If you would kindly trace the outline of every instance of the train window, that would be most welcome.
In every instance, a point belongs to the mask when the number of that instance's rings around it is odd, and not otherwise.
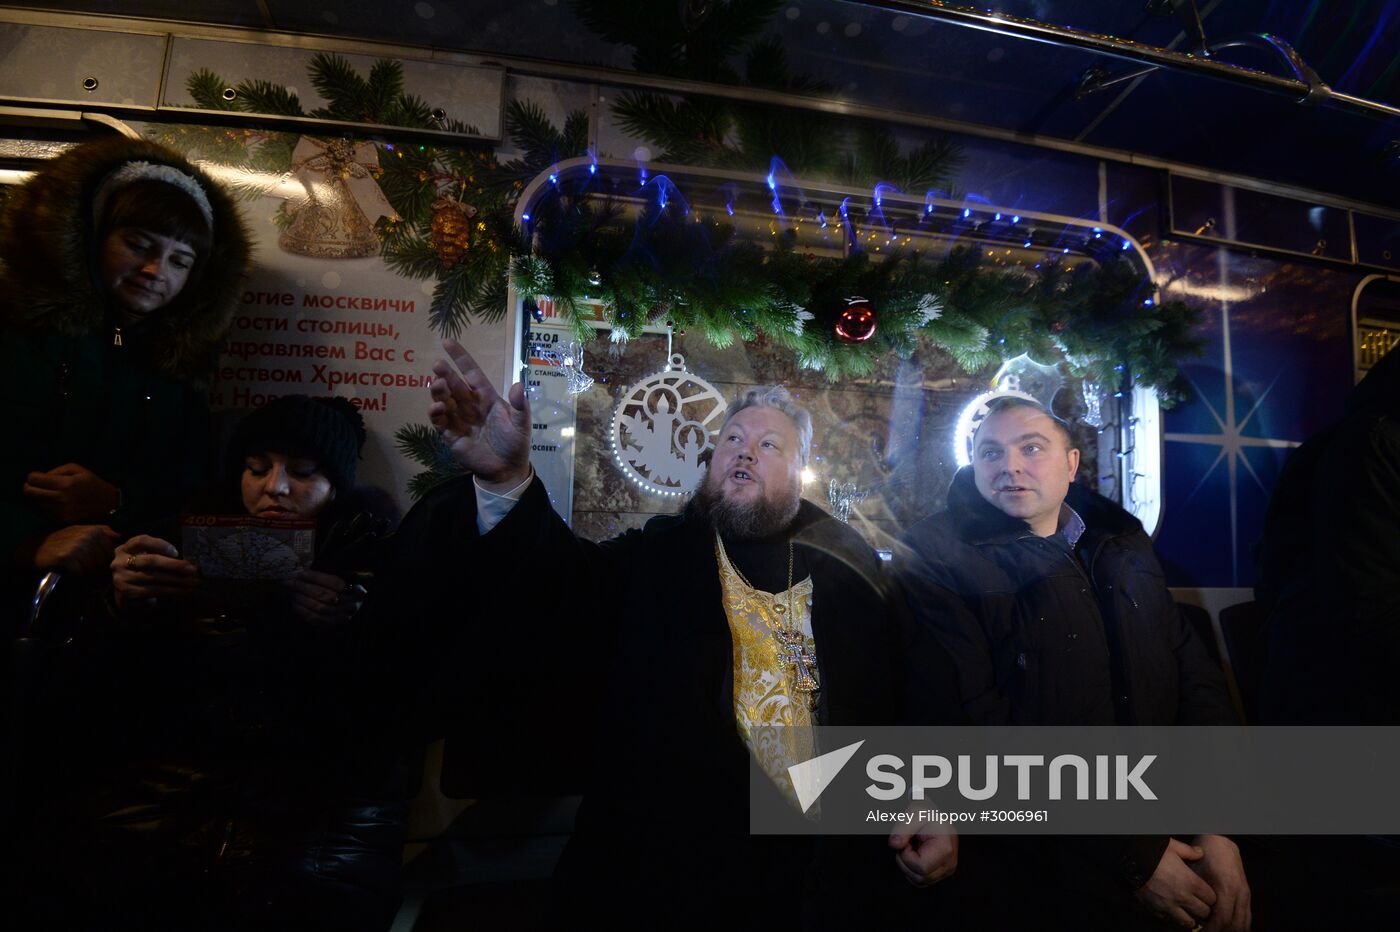
[[[1400,277],[1374,275],[1366,278],[1359,284],[1353,298],[1353,312],[1356,380],[1360,380],[1371,367],[1400,343]]]
[[[683,466],[703,458],[706,431],[716,430],[726,400],[748,385],[777,381],[787,385],[811,412],[816,429],[811,461],[803,476],[806,496],[847,515],[877,548],[887,548],[907,525],[942,508],[950,480],[965,456],[966,437],[958,424],[974,416],[993,379],[995,391],[1025,394],[1052,405],[1075,425],[1085,474],[1097,490],[1126,505],[1152,532],[1160,509],[1160,420],[1156,393],[1137,389],[1125,394],[1082,383],[1051,358],[1039,361],[1027,355],[969,374],[946,351],[920,344],[902,359],[889,354],[865,373],[835,382],[772,340],[746,339],[716,348],[695,327],[668,329],[663,314],[625,341],[610,332],[602,313],[583,301],[590,324],[613,338],[589,344],[579,367],[574,335],[560,305],[547,294],[517,295],[508,351],[526,366],[536,428],[531,459],[557,508],[583,537],[604,538],[676,509],[686,491]],[[1121,230],[1079,219],[926,194],[911,197],[892,190],[852,191],[780,174],[721,173],[670,166],[661,181],[648,185],[634,163],[584,159],[558,165],[531,185],[522,201],[523,220],[556,186],[580,180],[598,190],[598,176],[627,179],[610,200],[623,225],[637,222],[646,196],[684,198],[687,217],[697,224],[732,224],[760,243],[787,229],[793,248],[814,256],[841,256],[855,238],[875,259],[895,239],[933,259],[970,244],[985,252],[986,264],[1031,277],[1050,253],[1073,269],[1128,252],[1150,284],[1151,265]],[[847,298],[858,309],[865,298]]]

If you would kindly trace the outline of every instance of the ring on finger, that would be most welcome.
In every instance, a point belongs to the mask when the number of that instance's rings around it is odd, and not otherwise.
[[[133,568],[134,563],[138,554],[134,553],[129,554],[128,558],[125,563],[125,568],[129,570]]]

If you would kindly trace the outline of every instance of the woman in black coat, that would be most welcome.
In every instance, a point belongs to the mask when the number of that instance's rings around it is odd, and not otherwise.
[[[287,396],[246,417],[231,440],[226,491],[242,512],[294,528],[315,522],[316,560],[282,581],[209,580],[165,538],[138,534],[116,549],[108,613],[84,619],[54,692],[67,739],[44,760],[49,766],[48,823],[38,835],[42,886],[52,897],[36,903],[40,918],[82,924],[100,916],[104,928],[383,929],[397,910],[405,805],[383,795],[395,763],[366,721],[371,701],[358,613],[365,592],[360,573],[374,565],[377,531],[352,483],[365,433],[361,417],[348,400]]]
[[[6,415],[6,442],[0,445],[0,614],[12,635],[43,573],[103,578],[120,535],[148,529],[152,521],[173,516],[190,494],[210,481],[205,389],[240,295],[249,257],[249,239],[232,196],[184,156],[146,140],[114,137],[73,147],[47,164],[10,195],[0,216],[0,403]]]

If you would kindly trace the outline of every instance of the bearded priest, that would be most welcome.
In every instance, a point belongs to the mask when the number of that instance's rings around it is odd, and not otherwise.
[[[588,760],[575,832],[555,871],[553,914],[571,927],[591,917],[615,925],[814,928],[867,920],[888,910],[892,889],[929,886],[954,872],[957,837],[944,831],[847,840],[749,836],[750,778],[757,769],[777,805],[799,809],[785,768],[804,759],[803,750],[758,739],[765,725],[945,724],[960,721],[950,659],[904,612],[880,559],[860,535],[801,498],[801,474],[813,444],[811,417],[782,386],[752,387],[728,406],[703,483],[682,513],[652,518],[644,527],[600,544],[577,539],[559,518],[529,464],[531,416],[521,383],[503,398],[464,348],[445,339],[446,356],[435,364],[430,419],[470,476],[430,491],[403,523],[408,550],[435,555],[408,603],[440,617],[444,603],[459,608],[458,647],[443,678],[471,682],[472,698],[450,704],[473,709],[478,748],[499,747],[481,735],[510,735],[513,748],[529,747],[531,730],[568,719],[587,735],[578,752]],[[536,744],[511,772],[525,786],[553,759]]]

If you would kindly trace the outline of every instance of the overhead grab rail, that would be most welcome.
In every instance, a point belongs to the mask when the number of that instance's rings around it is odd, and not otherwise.
[[[1316,105],[1324,102],[1333,96],[1333,91],[1287,42],[1267,32],[1207,45],[1202,50],[1202,54],[1211,55],[1225,49],[1243,47],[1260,48],[1277,53],[1293,72],[1296,79],[1306,85],[1308,91],[1298,102],[1308,105]],[[1089,68],[1081,76],[1075,95],[1077,101],[1119,84],[1148,75],[1158,70],[1159,66],[1151,66],[1111,76],[1103,69]]]
[[[973,8],[952,5],[935,0],[855,0],[865,6],[945,22],[1011,37],[1088,51],[1148,66],[1135,74],[1101,80],[1086,90],[1082,81],[1080,93],[1090,93],[1105,86],[1161,68],[1211,78],[1284,95],[1311,105],[1329,104],[1378,119],[1400,118],[1400,108],[1335,91],[1326,85],[1286,41],[1268,34],[1220,44],[1217,48],[1256,44],[1260,39],[1286,60],[1293,74],[1287,77],[1220,61],[1206,56],[1168,50],[1130,40]]]

